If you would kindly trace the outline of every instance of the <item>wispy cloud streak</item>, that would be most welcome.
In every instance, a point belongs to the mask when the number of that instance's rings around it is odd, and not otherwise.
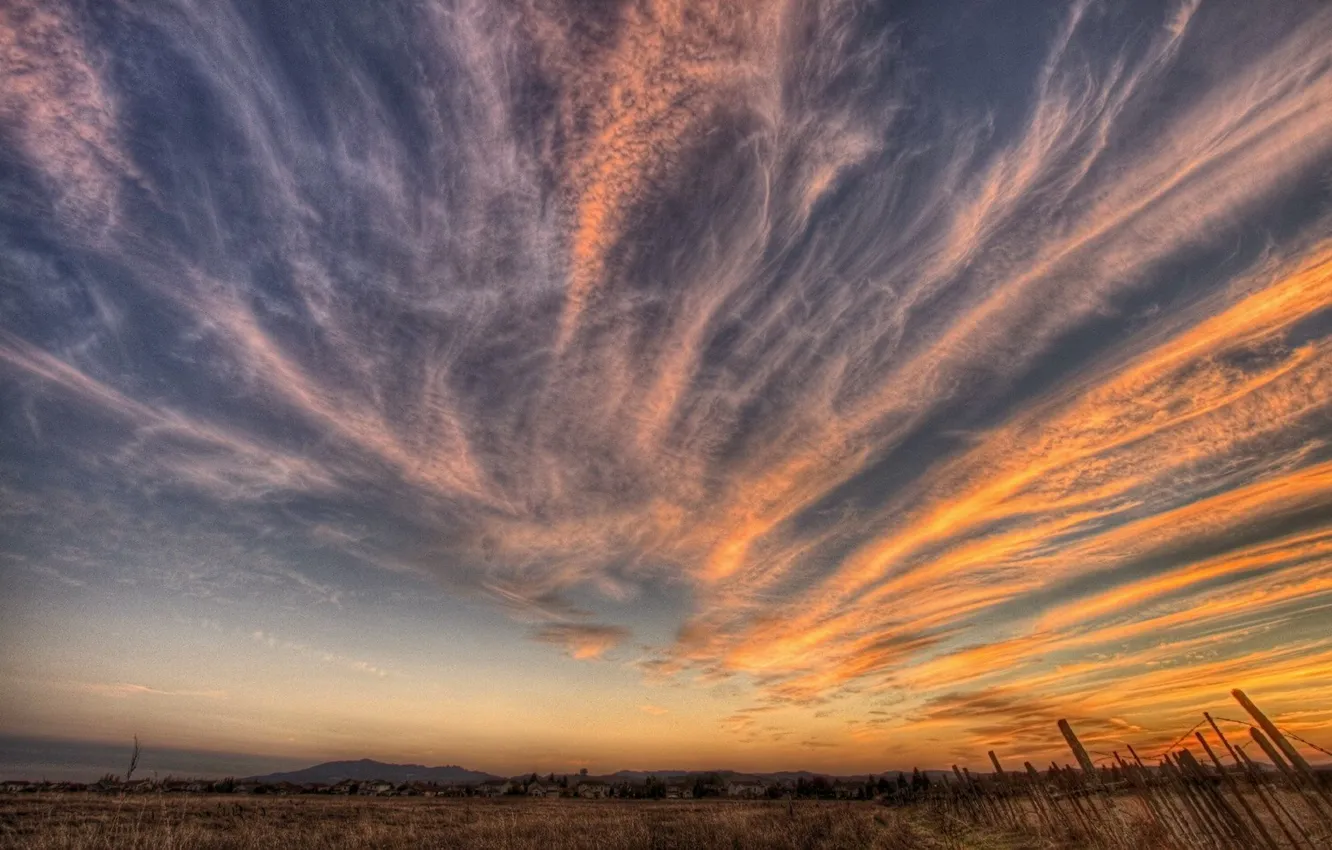
[[[524,635],[585,660],[609,655],[628,641],[627,610],[644,605],[679,625],[675,641],[649,648],[642,669],[705,687],[728,678],[756,702],[722,725],[757,742],[761,712],[905,694],[890,716],[926,731],[970,712],[976,744],[1022,738],[1059,710],[1116,729],[1155,729],[1215,687],[1260,681],[1278,703],[1332,694],[1312,619],[1329,601],[1332,246],[1327,241],[1332,131],[1332,11],[1290,3],[1267,13],[1182,1],[1146,20],[1111,2],[1022,10],[1024,44],[976,59],[949,52],[955,9],[900,19],[849,0],[718,3],[391,3],[371,21],[351,3],[299,24],[234,4],[172,0],[153,14],[116,2],[95,20],[21,3],[0,20],[6,86],[0,130],[17,144],[5,196],[40,201],[2,223],[0,274],[16,282],[0,330],[8,473],[37,504],[63,484],[29,468],[75,469],[166,509],[179,493],[371,568],[406,568],[499,604]],[[879,714],[838,737],[800,733],[807,747],[887,735]],[[267,570],[332,603],[342,598],[316,574]],[[1163,667],[1190,667],[1190,689],[1165,689]],[[41,519],[13,547],[41,549]]]

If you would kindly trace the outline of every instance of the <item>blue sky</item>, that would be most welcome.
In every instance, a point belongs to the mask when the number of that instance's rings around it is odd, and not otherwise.
[[[1057,717],[1074,719],[1090,739],[1165,743],[1241,685],[1291,726],[1318,735],[1332,719],[1332,650],[1325,633],[1332,588],[1332,226],[1332,10],[1307,2],[862,3],[843,0],[318,3],[163,0],[149,4],[13,2],[0,20],[0,730],[7,740],[126,742],[136,733],[158,747],[303,760],[363,756],[507,771],[672,766],[870,770],[1052,752]]]

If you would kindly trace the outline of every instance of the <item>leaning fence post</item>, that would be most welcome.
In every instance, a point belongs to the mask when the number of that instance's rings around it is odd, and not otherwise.
[[[1173,785],[1184,808],[1188,813],[1198,832],[1210,844],[1224,843],[1226,837],[1219,833],[1183,778],[1181,773],[1171,760],[1171,753],[1166,753],[1162,759],[1160,768],[1162,773]]]
[[[1313,843],[1308,833],[1303,826],[1290,812],[1277,794],[1269,788],[1264,788],[1258,768],[1240,746],[1233,751],[1243,763],[1259,796],[1267,805],[1269,811],[1276,817],[1275,811],[1279,811],[1285,817],[1285,821],[1289,821],[1300,834],[1306,844],[1313,848]],[[1276,818],[1287,838],[1291,840],[1293,846],[1299,846],[1281,818]]]
[[[972,777],[968,768],[963,767],[962,771],[967,785],[971,792],[980,803],[982,809],[995,825],[999,825],[1003,818],[997,802],[981,788],[979,781]]]
[[[1171,783],[1163,768],[1158,768],[1155,778],[1131,744],[1125,743],[1136,765],[1143,775],[1144,781],[1150,789],[1154,783],[1160,788],[1160,801],[1163,807],[1168,810],[1174,820],[1187,832],[1189,817],[1187,809],[1181,806],[1180,801],[1172,800],[1170,792]],[[1154,777],[1157,781],[1153,783]]]
[[[977,809],[970,793],[970,789],[966,785],[963,779],[960,769],[957,765],[952,765],[952,769],[957,781],[957,785],[962,789],[962,793],[961,797],[965,802],[970,815],[974,819],[980,819],[981,814]]]
[[[1295,770],[1287,764],[1280,753],[1258,729],[1250,727],[1249,731],[1252,738],[1281,772],[1296,793],[1314,813],[1315,817],[1332,825],[1332,821],[1317,803],[1316,798],[1310,797],[1308,793]]]
[[[1222,780],[1231,791],[1247,815],[1250,821],[1268,847],[1276,850],[1277,845],[1259,818],[1243,795],[1242,790],[1231,774],[1226,769],[1214,752],[1200,731],[1194,735],[1218,771]]]
[[[1057,724],[1070,748],[1073,752],[1083,771],[1091,780],[1093,787],[1099,787],[1100,781],[1093,763],[1085,749],[1066,720],[1060,719]]]
[[[1319,797],[1325,805],[1332,808],[1332,798],[1322,786],[1312,768],[1299,752],[1286,738],[1275,725],[1240,689],[1232,689],[1232,695],[1240,704],[1258,723],[1288,759],[1298,773]]]
[[[1103,791],[1107,793],[1100,800],[1100,807],[1089,797],[1088,804],[1099,820],[1114,823],[1117,828],[1120,824],[1119,818],[1103,782],[1093,762],[1066,719],[1059,719],[1058,724],[1059,728],[1070,748],[1073,752],[1090,784],[1092,791]]]
[[[1041,800],[1053,811],[1051,818],[1057,817],[1063,824],[1066,830],[1073,831],[1074,827],[1068,815],[1059,806],[1057,801],[1050,795],[1038,772],[1028,760],[1024,766],[1034,798]]]
[[[1024,794],[1037,821],[1037,828],[1042,831],[1048,829],[1052,836],[1058,833],[1058,829],[1053,820],[1053,816],[1044,807],[1040,801],[1035,790],[1025,776],[1019,773],[1014,773],[1008,777],[1008,781],[1018,797],[1015,804],[1026,823],[1026,807],[1020,796]]]
[[[1015,788],[1013,781],[1004,770],[998,759],[994,750],[989,750],[988,755],[995,769],[996,783],[1003,793],[1004,803],[1014,824],[1020,828],[1025,827],[1028,823],[1025,810],[1021,802],[1013,792]],[[1037,815],[1039,820],[1040,814],[1038,810]]]
[[[1083,817],[1088,826],[1089,836],[1093,836],[1097,839],[1097,843],[1103,843],[1107,837],[1101,827],[1105,826],[1105,820],[1094,802],[1087,793],[1087,788],[1081,773],[1075,771],[1070,767],[1060,771],[1061,780],[1064,784],[1075,807]],[[1086,806],[1082,805],[1085,797]]]
[[[1226,821],[1223,815],[1215,805],[1183,757],[1184,751],[1179,751],[1168,756],[1190,796],[1194,799],[1199,810],[1208,822],[1224,846],[1231,838],[1239,836]]]
[[[1165,816],[1158,808],[1149,788],[1137,771],[1124,760],[1117,751],[1113,751],[1113,756],[1144,806],[1150,820],[1167,835],[1173,834]]]
[[[1079,800],[1079,796],[1072,787],[1068,774],[1061,770],[1056,762],[1052,762],[1048,774],[1052,781],[1056,782],[1056,788],[1063,790],[1063,797],[1067,799],[1076,818],[1086,836],[1089,841],[1098,840],[1099,836],[1090,818]]]
[[[1182,748],[1177,755],[1185,770],[1195,778],[1200,796],[1212,810],[1224,829],[1236,838],[1245,839],[1250,836],[1249,831],[1237,813],[1217,790],[1210,783],[1202,766],[1187,748]]]

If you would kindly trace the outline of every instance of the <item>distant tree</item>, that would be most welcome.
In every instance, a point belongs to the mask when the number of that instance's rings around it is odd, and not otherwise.
[[[579,770],[579,776],[587,776],[589,771],[588,772],[588,768],[584,767]]]
[[[913,768],[913,773],[911,785],[913,792],[923,792],[928,790],[931,784],[930,780],[926,774],[922,774],[918,768]]]
[[[125,776],[125,782],[128,783],[136,769],[141,755],[140,745],[136,734],[133,739],[133,748],[129,764]]]

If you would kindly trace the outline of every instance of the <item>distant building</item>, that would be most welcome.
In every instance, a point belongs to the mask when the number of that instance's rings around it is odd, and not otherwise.
[[[726,788],[727,796],[741,798],[760,798],[766,796],[766,788],[764,784],[756,780],[748,780],[734,779],[727,783]]]
[[[484,780],[476,786],[474,792],[476,796],[489,797],[500,796],[510,792],[514,784],[510,780],[502,779]]]
[[[833,785],[834,794],[837,799],[860,799],[864,797],[864,788],[863,784],[836,780]]]
[[[578,797],[590,799],[603,799],[611,796],[611,787],[606,781],[595,779],[581,779],[575,788],[575,792]]]

